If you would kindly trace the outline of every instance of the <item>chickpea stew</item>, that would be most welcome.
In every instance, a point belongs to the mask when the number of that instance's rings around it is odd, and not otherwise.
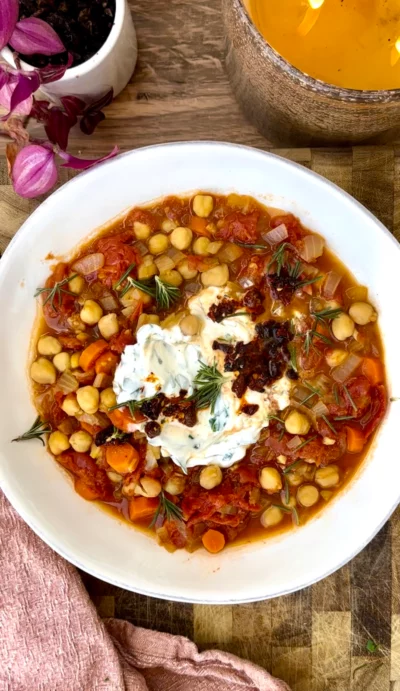
[[[339,493],[363,460],[388,406],[383,355],[375,308],[369,301],[367,288],[358,284],[344,266],[328,251],[322,237],[304,228],[295,216],[263,206],[249,196],[219,196],[205,192],[190,198],[170,197],[145,208],[135,208],[83,247],[70,262],[57,264],[44,285],[35,292],[41,306],[41,323],[35,335],[36,352],[30,371],[38,417],[31,429],[16,440],[46,439],[49,451],[73,479],[76,492],[88,501],[98,501],[142,529],[150,530],[167,549],[204,547],[211,553],[219,552],[227,543],[266,536],[304,524]]]

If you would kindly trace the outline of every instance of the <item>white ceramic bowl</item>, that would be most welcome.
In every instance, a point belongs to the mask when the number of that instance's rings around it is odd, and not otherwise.
[[[390,395],[400,396],[400,359],[398,355],[398,296],[400,292],[400,248],[392,236],[367,210],[334,185],[292,162],[254,149],[227,144],[202,142],[169,144],[140,149],[121,156],[78,176],[52,195],[27,219],[0,261],[0,310],[2,322],[0,349],[0,483],[10,501],[36,533],[61,555],[89,573],[122,587],[156,597],[203,603],[232,603],[264,599],[299,589],[333,572],[365,546],[390,515],[400,499],[400,467],[397,456],[400,402],[392,404],[368,457],[351,486],[318,516],[304,527],[279,537],[231,548],[213,556],[201,550],[191,555],[181,550],[171,554],[159,547],[156,541],[80,498],[74,491],[70,479],[37,441],[13,444],[9,440],[28,428],[36,415],[30,399],[26,368],[29,341],[36,310],[33,294],[49,273],[47,254],[66,255],[92,231],[131,206],[144,203],[161,196],[205,189],[221,193],[237,192],[254,196],[263,202],[296,213],[308,227],[323,234],[333,250],[353,272],[358,280],[370,287],[370,295],[378,307],[385,344]]]
[[[107,39],[97,53],[80,65],[68,69],[62,79],[51,83],[41,88],[41,93],[53,101],[65,96],[75,96],[90,99],[100,96],[113,88],[114,98],[125,88],[133,73],[137,58],[137,40],[130,9],[127,0],[116,0],[115,21]],[[7,47],[1,51],[2,57],[15,69],[15,64],[12,51]],[[29,70],[33,69],[29,64],[23,63],[24,69]]]

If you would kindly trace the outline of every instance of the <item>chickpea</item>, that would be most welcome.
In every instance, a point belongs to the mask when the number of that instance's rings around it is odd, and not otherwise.
[[[144,292],[137,288],[130,288],[123,297],[120,298],[120,302],[124,307],[128,307],[135,303],[140,302],[144,305],[150,304],[152,301],[152,297]]]
[[[181,320],[180,325],[181,330],[184,335],[191,336],[195,335],[199,332],[200,323],[197,317],[193,315],[187,315]]]
[[[346,359],[348,355],[346,351],[341,349],[331,349],[326,352],[325,358],[327,363],[329,367],[335,367],[341,364]]]
[[[333,334],[337,340],[341,341],[345,340],[353,335],[355,326],[354,322],[350,316],[343,312],[339,316],[332,320],[332,330]]]
[[[162,489],[161,483],[157,480],[153,478],[144,476],[139,481],[134,490],[134,494],[137,495],[146,497],[151,498],[157,497],[160,493]]]
[[[99,390],[92,386],[86,386],[78,389],[76,394],[78,403],[80,407],[85,413],[92,414],[96,413],[98,409],[99,405]]]
[[[271,506],[264,511],[260,518],[261,525],[266,528],[274,526],[280,523],[283,518],[283,514],[282,510],[275,506]]]
[[[161,228],[164,232],[169,233],[176,228],[176,223],[173,221],[169,219],[164,219],[161,224]]]
[[[76,352],[72,354],[70,358],[70,363],[71,369],[76,369],[79,367],[79,363],[81,352]]]
[[[65,352],[62,352],[56,355],[55,355],[53,359],[53,363],[56,368],[59,372],[63,372],[68,369],[70,369],[70,357],[69,353]]]
[[[184,227],[178,227],[173,230],[170,237],[171,243],[176,249],[181,250],[188,249],[192,241],[193,234],[191,229]]]
[[[135,236],[137,240],[144,240],[148,239],[151,233],[151,229],[149,225],[138,221],[134,221],[133,226],[133,231]]]
[[[69,393],[64,399],[61,406],[62,410],[69,416],[74,416],[82,412],[79,405],[77,401],[76,395],[73,393]]]
[[[183,492],[185,485],[185,476],[174,473],[168,479],[164,485],[164,490],[173,496],[179,495]]]
[[[197,269],[193,268],[190,267],[189,264],[188,260],[184,260],[178,264],[177,268],[179,272],[185,280],[189,280],[194,278],[196,277],[198,273]]]
[[[52,356],[56,355],[61,352],[62,348],[61,344],[58,339],[54,337],[49,335],[45,335],[40,338],[37,345],[38,353],[45,356]]]
[[[310,507],[316,504],[319,498],[319,491],[315,486],[311,485],[301,485],[297,491],[297,499],[300,504],[305,507]]]
[[[34,362],[32,364],[30,370],[30,375],[33,380],[34,381],[39,384],[54,384],[56,380],[56,370],[52,362],[44,358],[39,358]]]
[[[90,337],[88,334],[80,332],[82,333],[76,333],[76,338],[82,342],[84,344]]]
[[[138,278],[140,281],[149,279],[156,275],[157,275],[158,271],[157,267],[153,261],[152,263],[146,264],[140,264],[138,268]]]
[[[169,243],[169,237],[161,232],[150,237],[148,244],[151,254],[156,255],[164,253],[168,249]]]
[[[110,313],[105,315],[99,320],[98,325],[99,331],[102,337],[106,340],[108,340],[119,332],[119,324],[118,319],[116,313]]]
[[[211,465],[204,467],[200,474],[200,480],[199,480],[201,487],[207,490],[210,490],[217,486],[221,483],[222,479],[222,471],[220,467],[215,465]]]
[[[92,326],[98,323],[103,314],[103,310],[100,305],[96,302],[92,300],[88,299],[84,303],[80,313],[80,317],[84,323]]]
[[[201,279],[204,286],[207,287],[212,286],[221,287],[225,285],[229,279],[229,272],[228,267],[225,263],[217,266],[213,267],[202,273]]]
[[[209,216],[213,209],[214,205],[214,201],[211,195],[203,195],[199,194],[194,197],[192,205],[193,210],[196,215],[200,217],[205,218]]]
[[[147,324],[158,324],[160,323],[160,319],[158,315],[148,314],[141,314],[138,319],[136,328],[136,332],[141,326],[143,326]]]
[[[323,468],[317,468],[315,475],[315,481],[320,487],[325,488],[329,488],[338,485],[340,479],[339,470],[336,465],[330,465]]]
[[[68,289],[73,293],[77,295],[78,295],[82,292],[85,285],[85,281],[83,277],[79,275],[75,276],[69,280],[68,285]]]
[[[92,437],[89,433],[84,430],[79,430],[71,435],[69,439],[70,444],[73,449],[78,452],[83,453],[88,452],[91,447],[93,441]]]
[[[101,405],[103,408],[107,409],[111,408],[117,404],[116,396],[112,387],[110,387],[101,391],[100,395],[100,399]]]
[[[279,472],[276,468],[270,467],[264,467],[261,471],[259,476],[259,480],[262,488],[268,492],[272,494],[277,492],[282,489],[282,480]]]
[[[90,456],[95,460],[99,458],[102,452],[101,449],[102,448],[98,446],[93,442],[90,449]]]
[[[168,283],[173,286],[178,287],[182,284],[182,280],[183,280],[181,275],[178,271],[173,269],[174,270],[170,270],[164,271],[161,275],[160,273],[160,278],[167,283]]]
[[[199,255],[207,255],[208,253],[208,248],[210,244],[210,240],[208,238],[204,237],[199,237],[194,241],[193,246],[193,250],[194,254]]]
[[[349,310],[349,315],[357,325],[365,325],[371,322],[376,321],[377,315],[373,307],[369,303],[363,302],[354,302],[351,306]]]
[[[210,242],[207,249],[208,253],[214,255],[218,253],[221,249],[222,248],[224,243],[220,241],[212,241],[214,242]]]
[[[285,428],[288,433],[295,435],[303,435],[307,434],[309,430],[311,425],[310,421],[307,416],[301,413],[296,410],[292,410],[286,418],[285,423]]]
[[[59,431],[55,431],[50,434],[48,442],[51,453],[55,455],[58,455],[67,450],[70,446],[68,438],[65,434]]]

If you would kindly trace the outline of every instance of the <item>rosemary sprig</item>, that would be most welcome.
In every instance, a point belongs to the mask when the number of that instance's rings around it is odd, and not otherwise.
[[[307,439],[297,446],[296,446],[294,450],[297,451],[299,450],[314,440],[319,436],[317,435],[315,435],[308,439]]]
[[[298,260],[297,259],[295,264],[290,266],[288,270],[289,275],[293,278],[298,278],[301,272],[301,269],[302,263]]]
[[[335,401],[335,402],[338,406],[340,404],[340,400],[339,396],[338,387],[336,383],[335,383],[333,387],[333,394]]]
[[[146,402],[151,400],[155,398],[157,394],[153,396],[149,397],[139,400],[134,400],[134,399],[121,403],[119,403],[109,408],[110,411],[124,407],[128,407],[130,413],[133,418],[136,412],[141,409],[142,405]]]
[[[16,438],[12,439],[12,442],[17,442],[24,441],[32,439],[39,439],[42,443],[44,447],[45,443],[42,436],[42,435],[51,433],[52,429],[49,423],[41,420],[40,416],[37,417],[32,425],[29,430],[24,433]]]
[[[296,525],[300,525],[298,513],[295,507],[286,507],[282,505],[274,504],[271,505],[281,510],[286,513],[288,513],[292,514],[292,517]]]
[[[318,339],[329,345],[333,346],[334,344],[331,339],[330,339],[323,334],[319,333],[318,331],[312,330],[311,332],[313,337]]]
[[[282,472],[284,476],[290,472],[301,463],[303,459],[298,459],[284,468]]]
[[[328,419],[325,415],[321,415],[321,417],[334,434],[337,435],[337,431],[333,425]]]
[[[50,301],[51,306],[54,311],[57,311],[57,307],[55,305],[56,298],[58,302],[58,308],[60,308],[62,303],[62,294],[72,295],[70,296],[76,297],[76,294],[62,287],[69,283],[69,281],[78,276],[78,274],[75,274],[66,278],[61,281],[56,282],[52,288],[49,287],[39,288],[38,287],[34,295],[35,298],[46,293],[48,294],[43,301],[43,307]]]
[[[289,504],[290,496],[290,491],[289,484],[286,477],[284,475],[284,494],[285,504],[287,505]]]
[[[168,283],[157,276],[150,282],[140,282],[127,275],[124,280],[126,280],[126,285],[120,293],[120,297],[124,296],[130,288],[134,287],[149,295],[156,300],[158,307],[162,310],[168,310],[171,305],[182,297],[179,288]]]
[[[355,419],[355,416],[351,415],[347,415],[349,416],[342,416],[334,417],[334,421],[340,421],[351,420]]]
[[[352,407],[355,411],[357,411],[357,407],[346,385],[344,384],[342,385],[345,393]]]
[[[285,265],[286,261],[286,250],[290,243],[281,243],[275,251],[272,256],[267,266],[267,274],[274,263],[276,263],[277,267],[277,271],[276,272],[279,277],[282,269]]]
[[[309,383],[304,381],[303,383],[305,387],[307,387],[311,392],[306,398],[301,401],[301,405],[304,405],[316,395],[319,397],[321,394],[320,390],[314,387],[310,384]]]
[[[211,366],[201,362],[200,367],[194,380],[194,392],[190,399],[195,401],[197,408],[201,409],[210,407],[212,415],[214,413],[216,403],[220,394],[221,388],[225,380],[224,376],[218,371],[216,362]]]
[[[116,290],[121,287],[122,283],[126,280],[136,264],[132,263],[121,277],[113,286],[114,290]],[[127,284],[129,285],[122,290],[120,297],[123,297],[130,288],[130,284]]]
[[[162,490],[159,496],[159,503],[157,509],[149,526],[151,528],[155,525],[159,516],[163,517],[164,520],[177,520],[182,521],[183,517],[181,508],[179,507],[166,497],[164,491]]]
[[[280,417],[273,414],[269,414],[271,415],[268,415],[268,420],[274,420],[282,424],[284,424],[284,422]]]
[[[296,283],[296,287],[295,285],[296,290],[302,287],[313,284],[322,279],[322,276],[315,276],[317,277],[302,280]]]
[[[318,321],[332,320],[341,314],[343,310],[340,308],[328,308],[323,310],[317,311],[312,311],[311,314]]]
[[[296,372],[298,372],[297,363],[297,354],[295,346],[293,344],[289,344],[288,348],[289,348],[290,357],[290,361],[292,369]]]

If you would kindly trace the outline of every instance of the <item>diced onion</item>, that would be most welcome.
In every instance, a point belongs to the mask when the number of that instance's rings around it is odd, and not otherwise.
[[[329,411],[327,407],[322,401],[318,401],[313,407],[312,410],[313,414],[317,417],[321,417],[323,415],[327,415]]]
[[[289,449],[293,449],[300,445],[302,442],[301,438],[297,435],[291,439],[287,444],[287,448]]]
[[[61,421],[61,422],[57,427],[57,429],[68,436],[75,432],[79,426],[77,420],[73,417],[69,417],[65,419]]]
[[[353,373],[357,369],[360,364],[362,359],[358,356],[352,353],[340,365],[333,369],[332,373],[332,377],[336,382],[341,383],[345,382]]]
[[[337,289],[342,279],[342,277],[334,271],[331,271],[327,273],[322,290],[323,296],[328,299],[333,299]]]
[[[112,377],[108,374],[107,374],[103,372],[97,374],[92,385],[96,388],[106,388],[112,385]]]
[[[97,271],[103,267],[105,262],[104,254],[100,253],[93,253],[79,259],[71,266],[73,271],[83,275],[87,275]]]
[[[263,239],[265,239],[270,245],[274,245],[280,243],[288,237],[288,233],[286,225],[282,223],[275,228],[262,235]]]
[[[182,260],[186,259],[186,255],[182,252],[181,251],[176,249],[177,248],[170,248],[167,252],[167,254],[171,259],[174,263],[174,266],[177,266]]]
[[[56,389],[60,391],[66,395],[75,391],[79,388],[79,384],[77,379],[69,370],[65,370],[61,375],[58,380],[56,385]]]
[[[83,413],[78,418],[78,420],[94,427],[100,427],[104,429],[110,425],[110,422],[108,418],[100,413],[91,414]]]
[[[99,297],[99,301],[101,305],[105,311],[111,311],[115,310],[119,308],[119,304],[116,298],[110,292],[106,292],[100,299]]]
[[[346,290],[346,296],[352,301],[357,301],[364,302],[368,300],[368,288],[364,286],[358,285],[350,288]]]
[[[319,236],[314,234],[310,234],[305,237],[303,241],[302,249],[300,251],[300,256],[307,262],[313,261],[322,255],[324,247],[324,240]]]
[[[157,460],[155,456],[155,454],[151,446],[147,445],[146,451],[145,464],[145,469],[144,467],[145,472],[149,472],[155,469],[158,465]]]
[[[292,394],[292,399],[295,401],[300,403],[309,396],[310,396],[311,392],[310,390],[305,387],[301,385],[297,385]]]
[[[237,245],[227,242],[218,253],[217,256],[221,263],[229,263],[233,262],[240,257],[243,253],[243,249]]]
[[[135,308],[135,305],[131,305],[129,306],[124,308],[121,312],[122,313],[124,317],[128,318],[132,315]]]
[[[306,264],[302,263],[301,266],[300,273],[310,277],[314,277],[318,275],[319,271],[317,267],[310,264]]]
[[[199,284],[197,283],[190,283],[186,285],[184,289],[187,294],[193,295],[198,292],[199,288]]]
[[[160,273],[161,274],[174,268],[176,265],[173,259],[167,255],[165,254],[160,256],[155,259],[155,263]]]
[[[141,256],[146,256],[144,255],[148,254],[148,247],[143,242],[139,241],[140,242],[136,242],[134,245],[135,250],[138,251]]]

